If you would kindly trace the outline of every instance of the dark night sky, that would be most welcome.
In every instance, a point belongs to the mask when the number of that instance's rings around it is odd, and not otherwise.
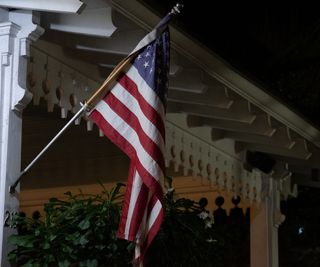
[[[317,115],[320,111],[320,52],[320,13],[315,4],[304,5],[292,2],[286,5],[260,1],[251,3],[242,1],[222,1],[218,2],[204,1],[179,1],[185,5],[182,13],[173,22],[177,27],[191,35],[205,45],[248,77],[259,84],[272,95],[285,103],[302,116],[314,124],[320,126],[320,120]],[[156,10],[161,17],[175,5],[177,1],[167,0],[158,1],[154,0],[144,0],[150,7]]]

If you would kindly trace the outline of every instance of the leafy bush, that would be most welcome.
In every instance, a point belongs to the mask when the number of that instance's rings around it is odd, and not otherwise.
[[[116,233],[120,216],[120,210],[119,206],[122,196],[119,191],[121,185],[119,185],[109,192],[105,190],[100,195],[83,195],[85,194],[74,195],[69,192],[65,195],[69,198],[65,201],[53,198],[44,206],[45,217],[41,219],[35,218],[27,218],[19,215],[14,218],[11,224],[18,227],[18,234],[9,237],[9,242],[18,247],[9,253],[9,260],[16,262],[22,266],[27,267],[43,267],[50,266],[54,264],[60,267],[66,267],[71,265],[83,267],[110,266],[129,266],[131,259],[130,247],[130,243],[116,238]]]

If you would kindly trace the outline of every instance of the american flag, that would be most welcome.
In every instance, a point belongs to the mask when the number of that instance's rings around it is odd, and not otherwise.
[[[89,115],[107,137],[130,157],[130,167],[118,233],[118,237],[136,242],[135,258],[141,263],[147,249],[159,230],[164,217],[163,204],[163,192],[162,188],[165,168],[164,158],[165,148],[165,111],[168,82],[169,58],[169,30],[167,24],[172,14],[169,14],[141,41],[131,54],[136,55],[130,63],[129,67],[118,78],[114,86],[97,104]]]

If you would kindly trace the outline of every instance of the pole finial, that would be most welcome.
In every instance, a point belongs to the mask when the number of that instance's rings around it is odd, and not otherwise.
[[[174,15],[180,14],[182,9],[184,6],[183,4],[179,3],[177,3],[172,9],[170,13]]]

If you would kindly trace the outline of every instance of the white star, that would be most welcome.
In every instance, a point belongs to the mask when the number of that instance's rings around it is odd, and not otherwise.
[[[150,73],[149,71],[150,75],[153,71],[153,68],[150,68]]]
[[[150,55],[150,53],[148,52],[146,52],[145,57],[149,57]]]
[[[146,61],[143,65],[146,69],[149,65],[149,62]]]
[[[141,59],[142,56],[139,54],[137,58],[138,60]]]

